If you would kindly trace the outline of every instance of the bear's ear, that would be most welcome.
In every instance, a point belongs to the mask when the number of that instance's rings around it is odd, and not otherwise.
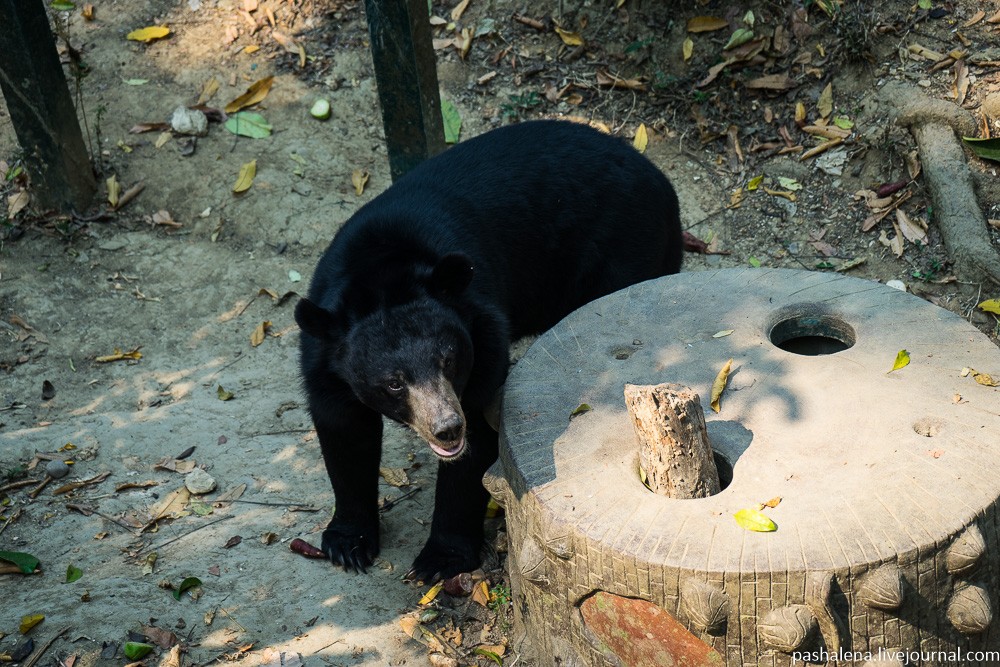
[[[431,273],[430,286],[433,293],[442,295],[455,296],[465,290],[473,277],[474,269],[472,260],[467,256],[461,253],[449,253],[440,259]]]
[[[302,331],[321,340],[329,340],[339,337],[342,333],[344,328],[342,318],[336,314],[319,306],[303,296],[298,303],[295,310],[295,319]]]

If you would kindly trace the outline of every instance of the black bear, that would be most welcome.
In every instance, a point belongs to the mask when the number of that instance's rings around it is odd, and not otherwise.
[[[355,213],[338,232],[318,264],[307,297],[300,301],[294,314],[301,329],[301,367],[309,405],[336,500],[334,516],[322,536],[322,549],[334,564],[363,571],[379,551],[378,479],[383,415],[413,428],[440,459],[431,532],[407,577],[428,581],[474,569],[479,565],[487,494],[481,482],[484,473],[497,457],[497,437],[483,413],[506,378],[510,341],[546,329],[585,303],[632,284],[679,271],[683,252],[677,197],[667,177],[628,144],[586,126],[564,121],[533,121],[489,131],[424,162]]]

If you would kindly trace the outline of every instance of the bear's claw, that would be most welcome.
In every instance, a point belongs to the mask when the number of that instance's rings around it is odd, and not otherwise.
[[[431,538],[414,561],[412,567],[403,578],[408,581],[421,581],[427,583],[434,583],[441,579],[446,579],[461,573],[473,571],[480,566],[479,549],[471,544],[461,544],[457,539],[449,544],[443,544]]]
[[[352,570],[365,573],[379,550],[377,526],[370,530],[362,529],[357,526],[333,519],[324,531],[321,544],[323,551],[334,565],[342,565],[347,572]]]

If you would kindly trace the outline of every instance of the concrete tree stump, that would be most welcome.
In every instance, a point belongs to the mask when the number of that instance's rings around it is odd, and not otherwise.
[[[506,506],[511,543],[509,560],[517,625],[538,664],[655,666],[922,665],[928,667],[1000,664],[1000,653],[976,656],[975,651],[1000,651],[1000,625],[995,620],[1000,578],[1000,389],[977,384],[964,367],[1000,376],[1000,350],[965,320],[909,294],[841,275],[784,270],[730,270],[678,274],[632,287],[582,307],[536,341],[508,379],[502,410],[500,461],[486,477],[487,487]],[[671,499],[650,492],[639,479],[639,443],[624,404],[624,384],[678,383],[706,397],[718,370],[731,357],[734,361],[719,413],[706,415],[708,435],[727,484],[719,493],[699,499]],[[763,511],[779,526],[775,533],[748,532],[732,515],[777,497],[781,504]],[[889,373],[900,349],[909,351],[910,365]],[[593,409],[569,418],[581,402]]]

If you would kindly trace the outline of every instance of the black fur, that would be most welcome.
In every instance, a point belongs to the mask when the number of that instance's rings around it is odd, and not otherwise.
[[[455,460],[440,463],[430,538],[416,560],[410,575],[427,580],[477,568],[487,494],[480,479],[497,457],[497,436],[481,415],[506,377],[510,341],[545,330],[581,305],[623,287],[680,270],[682,247],[677,198],[666,177],[629,145],[582,125],[555,121],[535,121],[495,130],[460,144],[421,165],[362,208],[343,226],[318,264],[307,298],[301,301],[295,313],[301,328],[301,365],[310,408],[336,498],[335,514],[323,536],[322,547],[333,562],[362,571],[379,551],[377,497],[383,414],[404,423],[409,417],[404,399],[408,386],[443,372],[460,398],[467,425],[467,452]]]

